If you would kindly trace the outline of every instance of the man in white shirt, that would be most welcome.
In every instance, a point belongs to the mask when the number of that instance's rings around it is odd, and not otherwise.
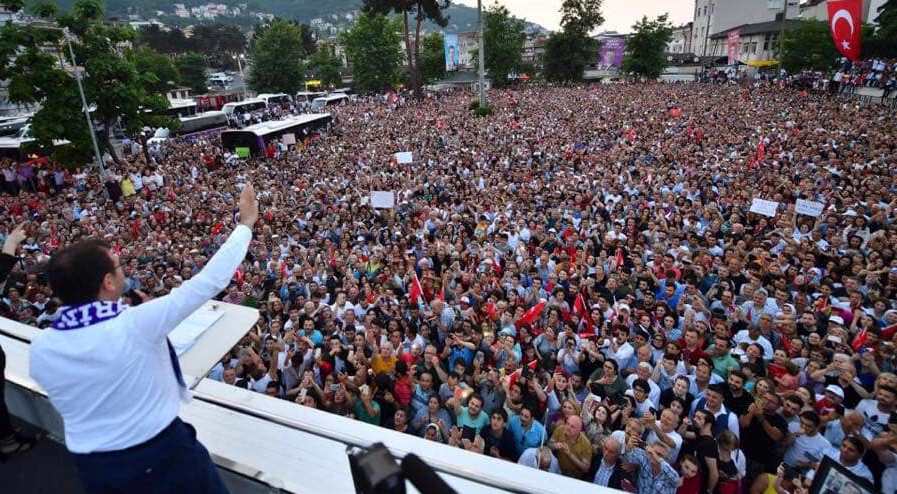
[[[66,445],[72,454],[87,492],[145,492],[150,487],[157,493],[227,493],[207,450],[196,439],[195,429],[178,418],[180,401],[189,397],[174,349],[167,337],[168,332],[227,286],[246,255],[259,212],[253,186],[246,184],[240,198],[240,223],[202,271],[166,296],[131,307],[118,303],[126,284],[119,257],[111,252],[108,244],[98,240],[84,240],[58,252],[49,263],[48,276],[55,295],[64,303],[54,327],[41,333],[31,344],[30,374],[42,387],[64,420]]]
[[[799,467],[810,466],[820,461],[824,452],[830,447],[829,442],[819,432],[820,419],[817,413],[813,411],[805,411],[800,414],[800,431],[790,435],[786,442],[789,443],[784,458],[785,465],[791,467]]]
[[[656,442],[663,442],[669,448],[669,452],[667,456],[667,461],[672,464],[679,455],[680,450],[683,443],[683,438],[676,430],[679,424],[679,419],[674,411],[669,408],[665,408],[660,415],[660,420],[655,420],[651,417],[646,418],[644,423],[649,431],[647,438],[647,444],[650,445]]]

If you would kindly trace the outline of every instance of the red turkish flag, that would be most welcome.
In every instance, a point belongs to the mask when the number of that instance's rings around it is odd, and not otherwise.
[[[586,306],[582,293],[580,293],[576,296],[573,308],[573,312],[583,321],[585,326],[583,332],[579,335],[593,335],[593,322]]]
[[[865,346],[868,339],[868,331],[864,328],[857,334],[853,341],[851,345],[854,351],[858,351]]]
[[[416,272],[415,272],[412,279],[411,286],[409,292],[409,298],[412,304],[417,303],[418,299],[423,295],[423,290],[418,278]]]
[[[526,312],[515,322],[515,326],[519,328],[525,326],[533,324],[540,316],[542,311],[546,305],[546,301],[544,299],[538,303],[531,308]]]
[[[860,57],[861,50],[862,20],[862,0],[828,0],[827,6],[830,29],[834,43],[838,51],[847,58],[856,62]]]
[[[897,323],[886,327],[881,330],[880,335],[880,340],[887,341],[893,338],[894,334],[897,333]]]

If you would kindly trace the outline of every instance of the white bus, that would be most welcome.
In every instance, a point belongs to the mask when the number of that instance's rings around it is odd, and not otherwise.
[[[312,111],[319,112],[330,106],[343,104],[349,100],[349,96],[342,93],[332,93],[326,96],[317,98],[312,101],[311,107]]]
[[[226,130],[221,133],[221,141],[224,149],[233,150],[239,147],[249,148],[251,155],[256,156],[263,155],[269,143],[279,141],[285,134],[292,134],[297,143],[316,130],[326,127],[332,120],[331,114],[326,113],[306,114],[292,117],[282,120],[276,120],[264,122],[241,129]]]
[[[255,99],[261,100],[265,102],[268,107],[270,107],[273,105],[281,105],[286,104],[292,102],[292,99],[289,95],[282,93],[273,94],[269,93],[263,93],[257,95]]]
[[[175,135],[183,135],[219,128],[227,127],[228,122],[227,117],[223,111],[210,111],[186,117],[179,118],[180,126]],[[171,137],[171,131],[167,128],[158,128],[148,142],[152,143],[156,143],[164,141]]]
[[[228,120],[235,122],[239,121],[239,116],[245,113],[263,110],[267,108],[267,104],[264,100],[256,99],[248,99],[243,101],[228,103],[222,107],[221,111],[224,112]]]
[[[298,103],[311,103],[315,99],[321,97],[326,96],[327,93],[323,92],[307,91],[302,91],[297,93],[294,99]]]
[[[197,105],[194,100],[182,99],[176,100],[169,100],[169,106],[163,113],[168,116],[180,118],[192,116],[197,114]]]

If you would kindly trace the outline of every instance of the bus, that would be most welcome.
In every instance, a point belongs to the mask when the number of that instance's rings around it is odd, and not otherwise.
[[[0,136],[7,136],[16,134],[21,128],[28,124],[33,114],[29,115],[23,115],[4,117],[0,117]]]
[[[273,105],[283,105],[292,102],[292,98],[288,95],[283,93],[274,94],[266,93],[258,94],[255,99],[264,101],[269,108]]]
[[[43,155],[49,154],[48,150],[39,148],[30,144],[36,142],[31,133],[31,124],[25,124],[14,136],[0,137],[0,159],[10,159],[14,161],[24,161],[28,159],[30,154]],[[69,140],[53,140],[54,147],[63,146],[71,143]]]
[[[342,93],[332,93],[326,96],[313,99],[311,107],[312,111],[318,112],[329,106],[338,105],[343,103],[349,100],[349,96]]]
[[[197,132],[214,129],[227,127],[228,122],[227,117],[223,111],[210,111],[191,116],[179,118],[180,125],[175,135],[185,135]],[[171,131],[165,127],[156,129],[152,138],[149,139],[148,143],[157,143],[162,142],[171,137]]]
[[[234,121],[240,115],[245,113],[258,111],[266,109],[267,105],[264,100],[256,99],[249,99],[238,102],[226,103],[221,109],[226,115],[228,120]]]
[[[266,148],[269,143],[278,141],[287,134],[292,134],[296,141],[300,141],[306,136],[319,129],[327,127],[333,118],[330,113],[320,113],[318,114],[306,114],[292,117],[282,120],[267,121],[241,129],[226,130],[221,133],[222,148],[233,151],[237,148],[249,148],[251,155],[256,156],[264,155]]]
[[[321,97],[326,96],[327,93],[323,92],[311,91],[300,91],[295,96],[294,101],[298,103],[311,103],[315,99]]]
[[[169,100],[169,107],[164,110],[163,114],[171,117],[180,118],[192,116],[197,114],[197,103],[193,100],[181,99],[179,100]]]

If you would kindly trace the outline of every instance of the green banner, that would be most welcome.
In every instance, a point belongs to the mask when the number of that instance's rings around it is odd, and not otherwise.
[[[250,156],[250,148],[246,147],[236,147],[235,149],[236,155],[240,158],[249,158]]]

